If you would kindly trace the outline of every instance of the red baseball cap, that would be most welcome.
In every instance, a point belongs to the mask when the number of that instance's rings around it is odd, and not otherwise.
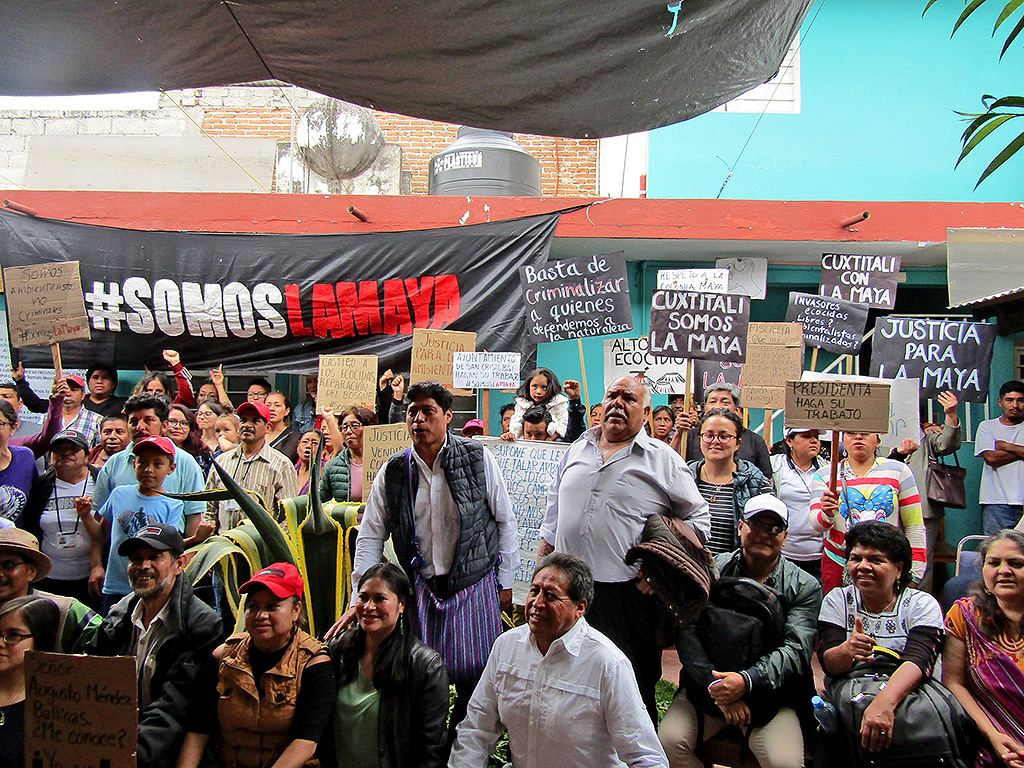
[[[69,384],[77,385],[80,389],[85,389],[85,380],[81,377],[77,375],[67,375],[63,378],[65,378]]]
[[[237,407],[235,412],[239,417],[248,411],[254,411],[262,418],[269,423],[271,416],[269,408],[265,403],[256,401],[245,401]]]
[[[260,571],[238,589],[240,593],[246,593],[257,587],[262,586],[270,590],[276,597],[283,598],[293,596],[302,597],[304,589],[304,582],[297,568],[289,563],[279,562],[270,565]]]
[[[173,458],[175,457],[175,445],[170,439],[162,436],[149,436],[139,441],[135,442],[133,449],[133,454],[138,454],[143,447],[153,447],[165,454]]]

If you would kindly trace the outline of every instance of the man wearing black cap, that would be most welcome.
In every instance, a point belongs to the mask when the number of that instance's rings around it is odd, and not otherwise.
[[[189,691],[198,669],[224,638],[221,623],[215,612],[195,596],[187,579],[182,575],[185,566],[184,543],[180,532],[171,525],[157,523],[146,526],[120,544],[118,554],[128,559],[127,571],[133,592],[112,607],[86,652],[105,656],[126,655],[135,657],[138,677],[139,711],[137,762],[139,768],[174,765],[184,733],[184,715],[189,705]]]
[[[98,364],[89,368],[86,377],[89,393],[83,401],[84,408],[96,413],[102,417],[122,413],[126,399],[114,395],[118,382],[118,373],[114,367],[103,364]]]

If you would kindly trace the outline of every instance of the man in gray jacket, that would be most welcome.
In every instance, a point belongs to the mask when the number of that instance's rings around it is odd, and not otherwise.
[[[750,731],[749,745],[760,765],[776,768],[800,768],[804,763],[803,737],[794,705],[811,698],[811,658],[815,631],[822,598],[821,587],[814,578],[781,556],[789,521],[787,506],[770,494],[762,494],[748,500],[738,525],[741,547],[733,552],[720,554],[715,559],[722,577],[747,577],[781,593],[786,627],[781,644],[763,655],[746,669],[731,671],[714,669],[694,623],[677,632],[677,648],[682,666],[680,688],[658,731],[672,768],[696,767],[704,765],[693,753],[700,745],[698,738],[709,739],[730,724]]]

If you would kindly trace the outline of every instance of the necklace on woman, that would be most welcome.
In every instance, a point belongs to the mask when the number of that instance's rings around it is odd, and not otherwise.
[[[709,475],[705,466],[701,471],[704,476],[703,482],[715,489],[713,493],[712,498],[708,500],[711,504],[717,502],[719,494],[723,493],[725,489],[731,486],[732,480],[731,476],[727,482],[720,484],[712,482],[709,478]]]

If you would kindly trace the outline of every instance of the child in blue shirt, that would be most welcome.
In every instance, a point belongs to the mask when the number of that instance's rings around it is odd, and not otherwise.
[[[121,542],[136,535],[139,530],[155,523],[165,523],[183,531],[185,525],[183,501],[161,495],[166,477],[174,471],[174,444],[166,437],[150,436],[133,444],[134,466],[138,485],[125,485],[114,488],[99,512],[104,529],[110,532],[110,550],[103,588],[103,601],[104,613],[119,600],[132,592],[127,573],[127,558],[117,553]]]

